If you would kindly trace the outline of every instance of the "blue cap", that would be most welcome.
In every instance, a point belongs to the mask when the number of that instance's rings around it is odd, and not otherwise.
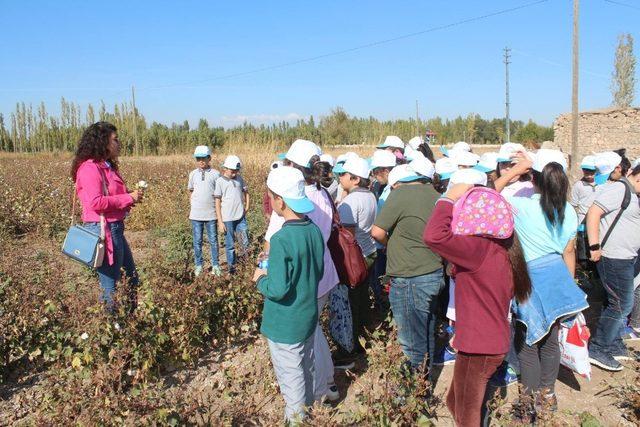
[[[277,153],[277,158],[280,160],[284,160],[286,157],[286,153],[279,153],[278,155]]]
[[[443,180],[450,179],[450,178],[453,173],[454,172],[449,172],[445,173],[439,174],[440,179]]]
[[[297,199],[285,197],[282,197],[288,207],[292,210],[297,213],[302,214],[308,213],[314,210],[314,206],[310,199],[305,196],[305,197]]]
[[[447,148],[443,145],[442,144],[439,148],[440,152],[445,156],[447,157],[449,156],[449,152]]]
[[[581,169],[586,170],[594,171],[598,169],[593,165],[589,165],[583,164],[579,167],[581,167]]]

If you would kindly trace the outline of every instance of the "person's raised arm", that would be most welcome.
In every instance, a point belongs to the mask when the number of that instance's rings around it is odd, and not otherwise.
[[[494,181],[495,190],[500,192],[514,179],[521,176],[528,172],[532,165],[531,161],[525,153],[521,153],[513,159],[517,159],[517,163],[511,168],[507,171],[502,174],[501,177]]]

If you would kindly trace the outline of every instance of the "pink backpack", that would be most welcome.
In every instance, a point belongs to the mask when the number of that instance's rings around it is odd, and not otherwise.
[[[499,239],[506,239],[512,236],[514,228],[514,220],[511,206],[502,195],[492,189],[484,187],[474,187],[467,192],[459,199],[455,203],[453,209],[453,215],[451,227],[454,234],[459,235],[467,235],[484,236]]]

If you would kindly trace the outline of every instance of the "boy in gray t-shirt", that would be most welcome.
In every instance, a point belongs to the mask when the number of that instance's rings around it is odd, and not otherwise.
[[[189,218],[192,225],[193,241],[195,264],[195,276],[201,275],[203,268],[202,248],[204,229],[206,229],[211,253],[212,274],[219,276],[221,272],[219,265],[218,246],[216,229],[217,225],[217,216],[214,198],[215,184],[220,175],[218,171],[210,167],[210,149],[206,146],[198,146],[193,154],[198,167],[189,174],[188,186],[191,208]]]
[[[218,227],[220,232],[225,234],[225,249],[229,271],[232,274],[235,270],[236,259],[235,248],[235,239],[237,232],[240,245],[241,255],[244,256],[248,245],[248,240],[246,216],[250,204],[248,189],[243,179],[239,174],[241,165],[240,160],[236,155],[230,155],[224,161],[222,174],[216,181],[214,194],[218,220]]]

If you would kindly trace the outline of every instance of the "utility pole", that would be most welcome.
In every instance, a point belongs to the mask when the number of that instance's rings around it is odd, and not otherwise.
[[[572,117],[571,140],[571,152],[570,167],[573,173],[577,170],[578,154],[578,128],[579,112],[578,108],[579,71],[579,0],[573,0],[573,46],[572,101]]]
[[[418,136],[420,135],[419,130],[419,113],[418,100],[416,100],[416,135]]]
[[[134,118],[134,125],[133,129],[134,139],[135,144],[134,147],[134,151],[136,155],[139,154],[139,148],[137,134],[137,112],[135,100],[135,92],[133,84],[131,89],[132,93],[132,99]]]
[[[505,142],[510,142],[510,106],[509,83],[509,75],[510,53],[510,48],[506,47],[504,49],[505,77],[506,77],[505,82],[506,86],[505,99],[505,108],[506,112],[505,125]]]

